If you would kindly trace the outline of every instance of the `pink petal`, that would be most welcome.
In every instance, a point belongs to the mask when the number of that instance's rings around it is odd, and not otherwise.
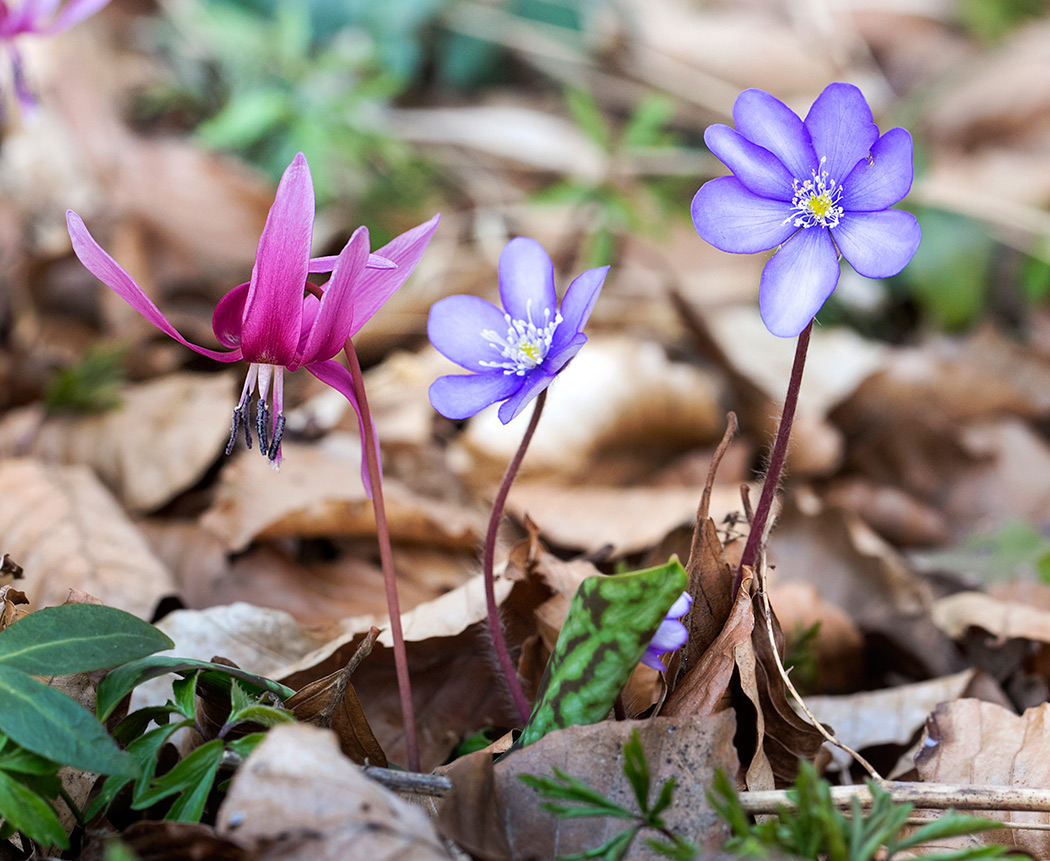
[[[400,235],[378,250],[372,257],[377,256],[396,263],[397,269],[367,269],[359,280],[355,294],[353,328],[350,333],[351,337],[357,333],[412,273],[420,261],[440,221],[440,213],[428,221]]]
[[[326,360],[306,365],[307,370],[324,383],[343,394],[354,410],[358,418],[360,436],[362,444],[361,478],[368,498],[372,499],[372,493],[368,461],[364,453],[364,426],[351,374],[345,366],[333,360]],[[382,469],[378,435],[373,421],[373,433],[376,444],[376,453],[381,473]]]
[[[243,358],[239,348],[231,352],[221,352],[198,346],[186,340],[164,316],[143,290],[119,264],[95,241],[79,216],[71,210],[67,212],[67,225],[75,254],[89,271],[118,294],[141,315],[164,333],[198,353],[222,362],[235,362]]]
[[[245,303],[249,287],[249,283],[243,283],[227,292],[218,302],[214,311],[212,321],[213,331],[218,341],[225,346],[232,348],[240,347]]]
[[[242,333],[242,350],[249,361],[286,366],[294,360],[299,341],[304,289],[308,273],[315,206],[311,174],[305,158],[300,152],[283,174],[259,242],[245,309]]]
[[[300,360],[303,365],[320,360],[333,358],[343,347],[353,327],[355,316],[356,288],[369,256],[369,235],[366,227],[358,227],[338,257],[334,267],[332,276],[326,288]]]
[[[111,0],[69,0],[60,13],[46,26],[38,27],[37,32],[46,35],[52,35],[71,27],[94,14],[106,6]],[[46,5],[53,8],[55,3],[47,3]]]
[[[309,272],[312,274],[331,272],[339,255],[331,255],[311,259],[309,265]],[[393,261],[376,254],[370,254],[366,268],[370,269],[385,270],[397,268],[397,264]]]

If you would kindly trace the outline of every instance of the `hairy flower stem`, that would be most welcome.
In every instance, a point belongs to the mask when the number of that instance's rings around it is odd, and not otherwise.
[[[360,363],[350,339],[344,345],[364,431],[364,450],[368,465],[379,548],[393,644],[395,667],[398,684],[405,737],[407,764],[410,771],[416,772],[420,770],[419,750],[406,651],[401,624],[401,618],[390,536],[383,497],[381,468],[379,463],[377,441],[367,400]]]
[[[494,648],[507,683],[523,723],[527,723],[531,708],[518,680],[516,669],[511,659],[501,627],[495,595],[494,560],[498,529],[509,491],[533,436],[545,403],[547,393],[545,389],[537,398],[533,413],[518,450],[507,468],[493,504],[493,508],[487,532],[483,560],[483,573],[488,621]]]
[[[734,599],[742,581],[744,567],[754,567],[786,457],[791,429],[796,408],[813,324],[812,320],[798,336],[796,350],[781,418],[771,454],[759,501],[752,520],[749,533],[734,580],[733,593]]]

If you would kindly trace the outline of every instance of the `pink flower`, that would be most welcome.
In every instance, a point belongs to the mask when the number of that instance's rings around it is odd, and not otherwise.
[[[111,0],[69,0],[60,10],[61,0],[23,0],[20,5],[16,2],[0,0],[0,42],[6,43],[11,59],[14,85],[22,110],[31,110],[36,104],[26,80],[22,58],[15,44],[15,39],[21,35],[30,34],[50,36],[69,28],[95,13],[108,4]]]
[[[401,235],[374,254],[370,254],[367,228],[358,228],[337,257],[310,259],[315,208],[311,175],[305,158],[300,152],[284,172],[260,239],[250,281],[233,288],[217,304],[212,319],[216,338],[228,351],[215,350],[190,343],[177,331],[130,275],[92,238],[79,215],[69,210],[67,220],[74,251],[84,266],[161,331],[196,352],[222,362],[249,361],[248,374],[234,416],[227,453],[231,452],[242,424],[247,445],[252,446],[248,403],[258,388],[255,423],[262,453],[276,466],[281,460],[280,448],[285,422],[283,414],[283,372],[303,367],[344,395],[361,417],[349,370],[333,358],[413,272],[438,225],[439,215]],[[321,299],[307,290],[307,274],[332,272]]]

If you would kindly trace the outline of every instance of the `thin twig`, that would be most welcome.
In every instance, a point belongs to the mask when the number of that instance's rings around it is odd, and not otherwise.
[[[369,655],[380,632],[377,627],[372,626],[343,670],[339,675],[330,692],[329,698],[314,720],[315,725],[322,728],[330,728],[333,716],[344,699],[353,673],[363,660]]]
[[[400,771],[374,766],[365,766],[363,770],[366,776],[381,784],[387,788],[397,792],[440,797],[450,794],[453,789],[453,784],[448,778],[440,775]]]
[[[1050,812],[1050,789],[1003,786],[942,784],[936,783],[880,781],[879,789],[889,794],[895,803],[911,803],[918,809],[941,810],[945,809],[1029,812]],[[742,808],[750,814],[776,813],[779,807],[794,809],[797,803],[788,795],[794,790],[769,790],[765,791],[742,791],[738,794]],[[855,797],[864,807],[873,804],[873,795],[868,785],[830,786],[831,799],[836,807],[848,808]]]

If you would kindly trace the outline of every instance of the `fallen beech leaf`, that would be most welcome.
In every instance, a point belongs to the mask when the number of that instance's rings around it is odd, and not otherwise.
[[[738,760],[732,742],[735,724],[732,715],[724,713],[713,717],[654,718],[646,721],[609,721],[552,732],[536,743],[501,758],[493,767],[489,751],[482,751],[457,760],[444,772],[453,782],[454,792],[441,803],[439,821],[443,832],[477,856],[489,858],[550,858],[594,848],[625,829],[631,823],[606,817],[561,819],[541,808],[539,795],[517,778],[520,773],[550,777],[555,766],[628,809],[637,810],[637,803],[623,771],[623,746],[637,729],[650,771],[651,795],[671,776],[676,780],[672,806],[663,814],[669,828],[709,852],[721,848],[730,833],[705,797],[716,768],[735,775]],[[647,859],[661,857],[644,845],[644,839],[656,835],[643,833],[632,844],[630,858]]]
[[[718,378],[692,365],[671,361],[660,344],[617,337],[592,336],[585,347],[559,375],[522,467],[523,475],[550,471],[568,475],[590,473],[594,461],[605,448],[622,460],[624,448],[644,441],[646,447],[677,451],[716,442],[722,427],[721,391]],[[496,481],[518,446],[531,414],[530,408],[505,426],[499,420],[494,409],[486,409],[470,420],[461,440],[467,451],[481,461],[473,469],[485,468]]]
[[[223,450],[228,439],[230,415],[234,401],[231,376],[177,373],[140,385],[126,387],[121,393],[122,405],[101,415],[79,416],[57,415],[45,419],[33,435],[30,447],[19,446],[18,454],[29,454],[46,461],[89,465],[120,499],[126,509],[137,512],[158,508],[198,481]],[[18,413],[7,417],[0,429],[0,454],[16,454],[11,431],[23,424]]]
[[[334,432],[317,445],[307,446],[290,442],[283,444],[284,460],[280,473],[275,475],[265,459],[246,452],[234,460],[223,471],[215,502],[200,522],[223,539],[229,551],[241,551],[257,538],[341,536],[375,536],[374,513],[361,482],[359,437]],[[485,520],[479,512],[415,494],[394,479],[388,479],[383,483],[387,517],[393,541],[424,543],[449,548],[475,548],[483,533]]]
[[[61,603],[71,587],[91,594],[102,602],[149,619],[159,599],[175,590],[171,576],[150,551],[144,539],[101,483],[85,467],[47,465],[31,459],[15,459],[0,463],[0,535],[4,536],[4,548],[19,560],[27,572],[26,583],[37,607]]]
[[[423,811],[365,777],[360,768],[342,755],[334,734],[302,724],[275,726],[238,771],[218,812],[217,832],[258,850],[258,857],[274,861],[307,857],[321,861],[342,861],[347,858],[367,858],[373,861],[426,861],[451,858]]]
[[[1050,760],[1045,756],[1050,740],[1050,703],[1027,710],[1020,716],[999,705],[972,699],[963,699],[939,705],[929,718],[916,764],[921,780],[962,786],[977,785],[1035,787],[1050,785]],[[1050,858],[1050,837],[1045,831],[1001,830],[941,840],[923,847],[929,850],[1004,844],[1029,853],[1035,858]],[[1050,814],[1033,812],[999,812],[991,810],[980,813],[987,818],[1022,824],[1050,824]]]
[[[936,600],[931,611],[934,622],[952,639],[958,639],[971,627],[981,628],[1003,641],[1014,638],[1031,640],[1043,643],[1050,643],[1050,611],[1022,604],[998,600],[982,592],[961,592]]]

